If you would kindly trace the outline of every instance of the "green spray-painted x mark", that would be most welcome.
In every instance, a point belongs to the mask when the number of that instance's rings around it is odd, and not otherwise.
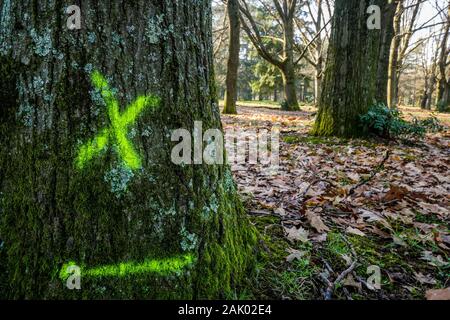
[[[151,107],[155,108],[159,106],[160,102],[160,98],[154,95],[140,96],[131,104],[127,108],[122,114],[119,110],[119,104],[114,94],[110,88],[107,81],[99,71],[93,71],[91,79],[94,86],[100,93],[106,103],[109,119],[111,123],[109,127],[102,129],[100,133],[92,140],[80,147],[76,162],[78,168],[83,169],[88,162],[98,155],[109,145],[114,144],[118,153],[124,164],[128,169],[135,170],[141,168],[141,161],[140,157],[134,148],[131,142],[127,137],[128,129],[130,125],[134,124],[138,116],[147,108]]]
[[[109,265],[100,266],[93,268],[87,268],[83,266],[80,266],[81,275],[84,277],[98,278],[99,277],[121,277],[152,273],[157,275],[166,276],[175,273],[180,273],[186,268],[194,264],[196,259],[192,253],[160,259],[147,259],[141,263],[133,262],[125,262]],[[78,265],[72,261],[63,265],[59,272],[59,276],[61,280],[66,280],[70,275],[69,268]]]

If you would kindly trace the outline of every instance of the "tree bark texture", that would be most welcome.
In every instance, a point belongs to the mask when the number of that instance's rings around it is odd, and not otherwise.
[[[334,135],[348,137],[361,135],[363,130],[359,127],[360,116],[367,112],[368,108],[376,102],[378,94],[377,90],[378,84],[378,69],[382,39],[382,30],[369,30],[367,26],[368,15],[366,13],[368,7],[373,4],[381,6],[382,10],[386,10],[386,1],[376,0],[367,0],[363,1],[355,0],[336,0],[335,5],[335,11],[332,26],[332,31],[325,74],[318,115],[313,131],[317,135]]]
[[[73,1],[81,7],[82,30],[69,30],[66,25],[66,2],[57,0],[25,1],[0,0],[0,240],[0,272],[0,298],[84,298],[154,299],[171,298],[224,298],[233,293],[235,287],[248,277],[254,263],[256,235],[253,228],[248,225],[229,167],[219,165],[195,165],[177,166],[171,162],[171,131],[184,128],[192,132],[196,120],[203,122],[203,129],[221,128],[213,71],[210,0],[127,1]],[[109,135],[109,145],[80,170],[75,161],[82,145],[115,124],[106,111],[108,100],[92,83],[95,71],[103,74],[124,115],[127,108],[139,95],[156,95],[161,100],[156,108],[144,111],[128,129],[127,136],[141,158],[141,167],[134,171],[124,165],[117,142]],[[81,290],[68,290],[60,272],[70,261],[82,268]]]

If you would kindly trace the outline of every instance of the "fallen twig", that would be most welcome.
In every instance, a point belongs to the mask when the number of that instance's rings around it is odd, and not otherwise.
[[[387,160],[389,159],[390,155],[390,150],[387,150],[385,155],[383,159],[379,165],[373,170],[371,174],[368,178],[364,179],[357,184],[350,188],[348,195],[352,195],[358,188],[370,182],[380,171],[383,167]]]
[[[331,300],[332,297],[335,289],[337,285],[339,285],[342,280],[349,274],[354,270],[357,264],[357,263],[356,259],[350,266],[350,267],[345,270],[338,276],[334,282],[330,282],[327,278],[328,286],[324,294],[324,299],[327,300]]]
[[[309,185],[304,191],[302,194],[301,198],[304,199],[306,195],[309,191],[311,188],[311,187],[320,182],[328,183],[330,185],[334,187],[336,185],[331,181],[326,179],[318,178],[309,184]]]

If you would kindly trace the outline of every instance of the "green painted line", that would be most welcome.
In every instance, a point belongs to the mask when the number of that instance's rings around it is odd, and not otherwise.
[[[99,91],[105,102],[111,124],[108,128],[102,129],[100,133],[93,139],[80,147],[76,160],[76,164],[79,169],[83,169],[88,162],[98,155],[112,142],[114,142],[114,146],[125,166],[132,170],[141,169],[141,159],[127,136],[130,125],[134,124],[139,115],[146,109],[150,107],[155,108],[160,105],[160,98],[154,95],[140,96],[132,103],[128,106],[124,112],[120,113],[119,108],[119,104],[113,92],[110,88],[106,79],[98,71],[94,71],[91,77],[93,85]]]
[[[185,268],[193,264],[195,260],[194,256],[191,254],[161,259],[148,259],[141,263],[131,262],[125,262],[91,268],[85,268],[72,261],[64,264],[59,273],[59,278],[64,281],[73,273],[68,272],[69,268],[75,266],[80,267],[82,277],[100,278],[105,277],[123,277],[127,276],[151,273],[163,276],[166,276],[182,272]]]

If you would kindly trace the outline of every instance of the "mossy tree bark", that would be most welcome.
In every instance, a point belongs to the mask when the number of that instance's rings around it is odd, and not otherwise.
[[[254,262],[256,239],[254,229],[248,224],[228,166],[215,165],[176,165],[171,162],[171,131],[182,127],[192,132],[195,120],[203,121],[203,129],[221,128],[212,63],[211,16],[210,0],[130,1],[74,1],[81,6],[82,29],[70,31],[66,26],[65,2],[57,0],[33,1],[28,2],[0,0],[0,35],[0,239],[1,271],[0,296],[8,298],[225,298],[248,276]],[[96,69],[104,75],[120,105],[121,115],[138,96],[153,94],[161,98],[158,109],[144,111],[130,127],[127,137],[142,159],[139,171],[126,168],[111,134],[109,146],[81,169],[75,163],[81,145],[112,125],[101,92],[92,87],[91,76]],[[81,290],[68,290],[60,277],[61,267],[72,260],[82,268]],[[189,257],[180,262],[175,257]]]
[[[240,53],[240,31],[239,4],[238,0],[228,0],[227,4],[227,8],[229,23],[229,53],[227,65],[226,88],[224,112],[226,114],[237,114],[236,101],[237,103],[237,87]]]
[[[387,75],[387,69],[382,72],[378,69],[383,39],[381,30],[369,30],[367,23],[369,16],[366,12],[370,4],[379,5],[383,13],[389,3],[384,0],[336,0],[328,56],[322,92],[320,99],[318,116],[312,132],[317,135],[333,135],[345,137],[359,136],[364,132],[359,126],[360,116],[367,112],[370,105],[374,104],[379,96],[377,90],[380,79]]]

